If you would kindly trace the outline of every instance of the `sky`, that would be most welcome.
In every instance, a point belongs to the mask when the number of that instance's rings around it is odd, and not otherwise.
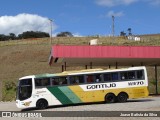
[[[135,35],[146,34],[155,34],[160,33],[160,0],[1,0],[0,7],[0,34],[6,34],[13,33],[17,35],[23,32],[28,31],[40,31],[50,33],[51,29],[51,24],[50,20],[52,20],[52,35],[54,36],[61,32],[67,31],[71,32],[75,36],[91,36],[96,35],[107,36],[112,35],[112,16],[116,17],[114,21],[115,31],[115,35],[119,36],[121,31],[128,33],[128,28],[131,28],[131,32]]]

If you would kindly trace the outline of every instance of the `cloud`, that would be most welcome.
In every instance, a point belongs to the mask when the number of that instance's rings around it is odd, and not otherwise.
[[[149,4],[156,6],[159,6],[160,4],[160,0],[148,0]]]
[[[6,34],[13,33],[17,35],[23,32],[28,31],[40,31],[50,33],[50,22],[48,18],[33,14],[29,14],[23,13],[21,14],[19,14],[15,16],[1,16],[0,19],[0,34]],[[53,21],[53,32],[57,27],[54,23]]]
[[[123,11],[118,12],[110,11],[107,13],[107,17],[116,16],[114,17],[119,17],[124,16],[124,15]]]
[[[84,37],[79,33],[73,33],[73,36],[76,37]]]
[[[120,5],[129,5],[133,3],[139,1],[137,0],[96,0],[96,4],[100,5],[101,6],[112,7]]]

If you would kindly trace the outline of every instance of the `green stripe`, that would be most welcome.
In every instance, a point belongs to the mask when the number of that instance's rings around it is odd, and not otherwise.
[[[82,101],[77,97],[79,96],[75,95],[73,91],[68,87],[61,87],[59,88],[72,102],[73,103],[81,103]]]
[[[60,87],[48,87],[48,89],[59,101],[63,104],[72,104],[72,101],[58,88],[62,88]]]

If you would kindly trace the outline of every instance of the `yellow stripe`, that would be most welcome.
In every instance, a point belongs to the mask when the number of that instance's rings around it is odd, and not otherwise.
[[[76,85],[78,86],[69,86],[69,87],[74,93],[75,94],[79,97],[79,100],[80,98],[82,102],[93,102],[104,101],[105,96],[106,94],[112,92],[110,93],[114,93],[116,96],[121,92],[126,92],[129,96],[129,98],[136,98],[147,97],[149,93],[148,94],[148,90],[147,87],[140,87],[128,88],[112,89],[108,90],[90,91],[83,91],[83,90],[80,86]]]

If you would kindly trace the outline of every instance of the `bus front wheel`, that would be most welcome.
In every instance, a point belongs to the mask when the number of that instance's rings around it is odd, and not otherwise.
[[[45,99],[41,99],[37,101],[36,106],[38,109],[46,109],[48,107],[48,103]]]
[[[105,98],[105,102],[108,103],[114,103],[116,99],[116,97],[113,93],[109,93],[107,94],[106,94]]]
[[[128,97],[127,93],[121,92],[123,93],[119,93],[117,97],[118,102],[122,102],[120,103],[125,102],[126,102],[128,98]]]

